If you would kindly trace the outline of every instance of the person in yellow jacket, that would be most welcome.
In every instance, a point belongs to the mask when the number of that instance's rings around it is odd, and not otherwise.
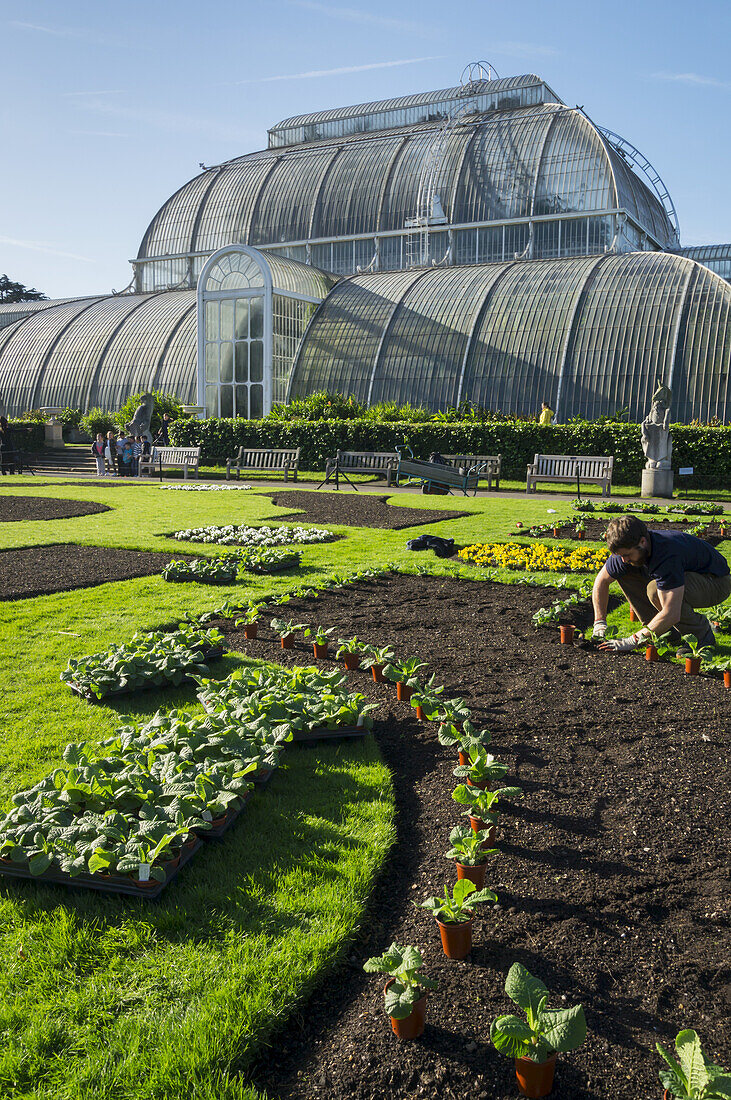
[[[547,426],[552,424],[553,419],[555,415],[555,411],[544,401],[542,404],[542,410],[539,419],[539,424]]]

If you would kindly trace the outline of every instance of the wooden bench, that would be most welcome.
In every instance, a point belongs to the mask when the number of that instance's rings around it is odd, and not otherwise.
[[[575,456],[536,454],[533,462],[527,465],[526,493],[535,492],[537,482],[542,481],[566,483],[575,483],[578,479],[599,484],[602,488],[602,495],[610,497],[613,470],[614,456]]]
[[[240,446],[237,455],[226,462],[226,479],[230,481],[233,466],[236,472],[236,479],[239,480],[241,470],[264,470],[284,473],[284,482],[288,480],[289,471],[293,471],[293,481],[297,480],[298,469],[300,457],[300,448],[249,448]]]
[[[501,471],[502,454],[494,455],[455,455],[447,454],[443,456],[450,465],[456,468],[462,468],[469,471],[472,467],[480,466],[480,478],[487,480],[487,489],[492,490],[492,480],[495,479],[495,488],[499,491]]]
[[[397,485],[402,477],[419,480],[425,493],[443,490],[451,493],[452,489],[459,489],[466,495],[470,488],[476,496],[479,480],[478,468],[472,469],[464,473],[450,465],[419,460],[402,458],[397,469]]]
[[[399,454],[395,452],[342,451],[338,450],[335,457],[326,459],[326,483],[337,470],[342,473],[370,473],[386,477],[388,486],[393,485],[395,480],[399,464]]]
[[[191,447],[167,447],[153,446],[151,453],[140,457],[139,464],[139,477],[146,473],[151,475],[158,470],[162,481],[162,468],[179,467],[183,469],[184,477],[187,481],[189,471],[194,471],[197,480],[198,476],[201,446]]]

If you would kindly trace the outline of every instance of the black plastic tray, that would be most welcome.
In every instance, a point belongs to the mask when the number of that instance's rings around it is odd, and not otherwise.
[[[233,813],[228,815],[224,823],[214,829],[207,830],[203,830],[197,834],[201,840],[218,840],[236,823],[245,809],[251,795],[250,791],[245,797],[242,806]]]
[[[152,887],[137,887],[131,880],[123,876],[111,876],[104,878],[98,875],[82,874],[73,878],[65,873],[58,871],[35,876],[26,868],[12,864],[0,863],[0,874],[6,880],[14,880],[31,881],[38,884],[59,885],[63,887],[93,890],[100,893],[138,897],[149,900],[156,899],[202,846],[202,841],[198,838],[195,844],[182,849],[179,863],[168,875],[164,882],[155,881]]]
[[[72,681],[66,681],[67,685],[71,691],[87,701],[101,703],[108,699],[116,698],[121,696],[154,689],[162,690],[167,688],[195,682],[192,677],[185,676],[179,685],[175,685],[170,681],[157,685],[151,682],[147,682],[134,688],[127,688],[115,690],[99,697],[90,692],[86,692]],[[217,659],[223,656],[226,650],[220,647],[218,648],[201,651],[203,662]]]
[[[305,731],[301,730],[293,731],[292,743],[308,744],[326,740],[330,741],[337,740],[354,739],[363,737],[369,732],[363,724],[355,726],[341,726],[334,729],[323,727]]]

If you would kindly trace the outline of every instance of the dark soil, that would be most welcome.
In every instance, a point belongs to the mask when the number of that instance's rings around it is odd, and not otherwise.
[[[583,539],[590,541],[603,541],[609,519],[605,520],[586,518]],[[688,532],[691,527],[700,525],[693,521],[664,522],[657,520],[653,520],[648,523],[651,532],[653,528],[662,531],[675,531]],[[538,537],[542,540],[554,538],[577,540],[579,534],[573,522],[559,524],[557,528],[558,534],[554,537],[551,530]],[[705,525],[705,530],[699,537],[713,546],[717,545],[729,536],[721,534],[720,525],[714,521]],[[522,529],[517,529],[510,533],[515,536],[531,537],[527,526]]]
[[[465,697],[478,725],[492,729],[494,753],[511,764],[506,782],[522,785],[524,799],[501,803],[500,850],[487,872],[499,904],[479,907],[471,956],[461,963],[445,959],[433,919],[414,904],[454,881],[454,869],[444,857],[450,829],[464,819],[452,799],[454,754],[438,744],[434,725],[417,723],[409,705],[397,703],[392,684],[376,685],[364,672],[349,673],[353,686],[379,703],[374,732],[396,786],[398,838],[372,896],[363,931],[337,970],[272,1040],[272,1049],[257,1064],[253,1080],[278,1100],[409,1097],[511,1100],[517,1095],[513,1064],[489,1044],[490,1021],[514,1007],[504,993],[505,974],[519,960],[549,986],[554,1006],[583,1002],[590,1031],[584,1048],[559,1058],[554,1095],[558,1100],[634,1100],[661,1096],[655,1040],[670,1043],[680,1028],[697,1027],[708,1054],[726,1066],[731,1062],[731,968],[728,955],[728,695],[717,678],[685,676],[679,666],[560,645],[556,629],[532,629],[529,616],[556,596],[555,591],[415,576],[365,582],[287,605],[287,616],[335,627],[338,636],[353,636],[423,658],[451,695]],[[363,960],[384,951],[393,940],[418,946],[441,988],[430,996],[424,1037],[399,1045],[383,1012],[383,978],[362,973]],[[251,642],[228,621],[220,624],[232,648],[287,664],[313,660],[308,646],[284,652],[267,624]],[[588,624],[588,609],[573,613],[578,626]]]
[[[20,549],[0,550],[0,601],[16,600],[67,590],[92,587],[109,582],[159,574],[171,559],[170,552],[142,552],[124,549],[114,549],[67,544],[57,544]],[[193,555],[175,554],[175,560],[190,560]]]
[[[13,522],[29,520],[55,520],[101,513],[111,510],[107,505],[84,501],[26,496],[0,495],[0,522]]]
[[[417,509],[387,504],[388,497],[344,490],[336,492],[294,491],[281,491],[258,495],[269,496],[274,504],[281,507],[290,507],[298,510],[276,519],[297,518],[314,523],[329,523],[349,526],[396,530],[462,517],[471,513],[460,511],[441,511],[434,509]]]

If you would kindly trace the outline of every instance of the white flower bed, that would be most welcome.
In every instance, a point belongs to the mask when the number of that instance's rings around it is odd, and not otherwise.
[[[271,527],[267,526],[255,527],[230,525],[226,526],[212,526],[173,532],[172,537],[180,541],[191,541],[221,545],[238,545],[252,547],[269,547],[293,544],[308,544],[332,541],[336,537],[331,531],[324,529],[287,526]]]
[[[197,484],[160,484],[158,488],[170,490],[201,491],[240,490],[247,490],[253,487],[248,484],[239,484],[235,485],[221,484],[195,483]]]

